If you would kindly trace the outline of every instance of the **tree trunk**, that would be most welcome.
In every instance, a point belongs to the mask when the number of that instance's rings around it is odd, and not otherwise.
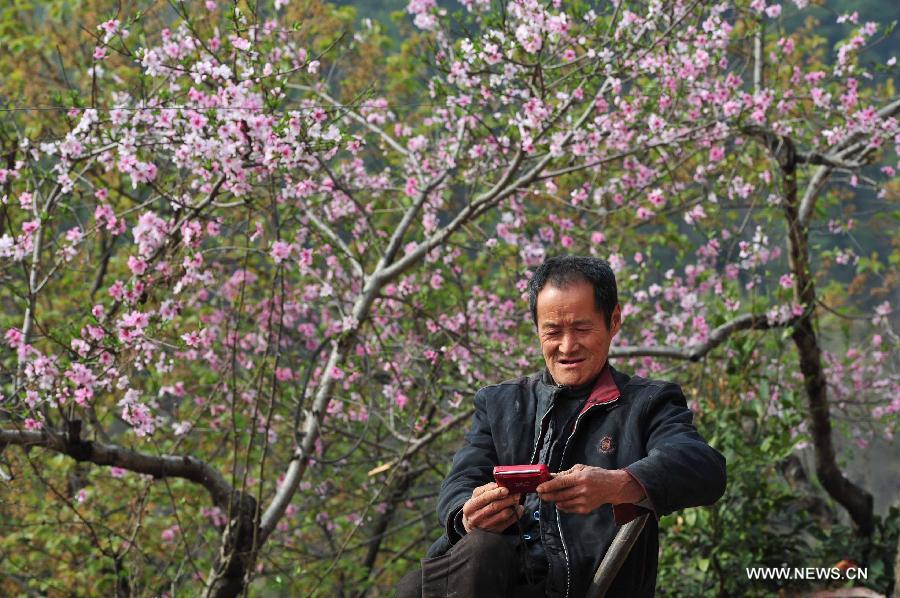
[[[228,524],[222,535],[220,550],[209,576],[209,583],[204,598],[229,598],[242,594],[250,578],[256,558],[257,547],[253,545],[259,541],[258,521],[259,517],[256,501],[251,495],[235,491],[232,496],[231,513]]]
[[[804,313],[794,324],[792,338],[798,351],[799,363],[803,376],[809,410],[809,419],[815,455],[817,476],[827,492],[848,511],[859,535],[870,536],[874,527],[872,495],[846,478],[837,465],[833,442],[826,382],[821,360],[821,351],[815,329],[816,299],[815,282],[810,272],[808,230],[800,223],[796,175],[796,154],[792,140],[779,136],[777,140],[768,139],[770,149],[781,167],[784,190],[784,212],[788,227],[789,264],[795,280],[794,292],[796,302],[804,307]]]

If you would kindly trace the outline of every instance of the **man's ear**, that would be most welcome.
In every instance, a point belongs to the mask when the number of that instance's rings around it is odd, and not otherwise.
[[[616,304],[611,316],[610,323],[610,337],[614,337],[620,331],[621,325],[621,309],[620,304]]]

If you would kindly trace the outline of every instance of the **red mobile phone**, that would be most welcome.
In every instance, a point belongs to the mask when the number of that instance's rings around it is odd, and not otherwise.
[[[496,466],[492,469],[495,482],[500,486],[508,488],[511,494],[524,493],[533,493],[540,484],[551,479],[550,473],[548,467],[544,464],[534,464],[530,465],[520,465]]]

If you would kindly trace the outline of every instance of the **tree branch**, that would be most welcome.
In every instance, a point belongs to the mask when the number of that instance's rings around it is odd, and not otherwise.
[[[807,153],[797,152],[796,159],[798,164],[808,164],[824,166],[834,169],[839,169],[854,170],[864,166],[864,162],[856,161],[845,161],[832,154],[824,154],[816,152],[811,152]]]
[[[343,252],[349,260],[354,272],[361,280],[366,276],[360,263],[347,245],[340,236],[318,217],[312,209],[306,211],[305,215],[314,226]]]
[[[349,116],[371,132],[379,136],[393,149],[403,156],[412,160],[416,170],[419,169],[418,164],[414,157],[392,137],[384,131],[370,123],[367,119],[357,112],[342,104],[326,93],[307,85],[289,84],[286,87],[303,91],[312,92],[335,107],[345,111]]]
[[[45,431],[0,430],[0,446],[7,444],[25,447],[38,447],[66,455],[80,462],[88,462],[98,465],[119,467],[133,472],[150,475],[156,478],[178,477],[202,485],[210,494],[215,504],[227,510],[229,498],[234,490],[219,472],[206,463],[192,456],[163,455],[153,456],[127,449],[117,445],[81,440],[72,434],[61,434]]]
[[[763,70],[764,66],[763,45],[763,30],[764,24],[759,21],[757,30],[753,35],[753,56],[754,60],[753,75],[753,88],[754,94],[759,94],[762,88],[763,82]]]
[[[744,314],[719,326],[712,331],[705,342],[690,348],[684,348],[661,346],[618,347],[610,350],[610,356],[620,358],[649,357],[657,357],[686,360],[695,362],[700,360],[714,349],[722,344],[735,332],[746,330],[765,330],[791,326],[794,320],[790,320],[784,323],[770,322],[765,315]]]
[[[831,164],[823,164],[815,172],[808,183],[802,199],[799,206],[798,217],[799,224],[803,227],[808,227],[817,197],[834,168]],[[871,152],[872,148],[861,142],[865,137],[863,133],[858,133],[835,145],[833,149],[825,155],[832,159],[836,159],[841,162],[848,160],[861,164],[865,163],[864,157]],[[877,114],[878,118],[885,119],[897,115],[900,111],[900,98],[883,107]]]
[[[513,181],[513,177],[524,159],[524,152],[520,149],[506,171],[495,184],[464,207],[450,223],[436,231],[414,250],[395,263],[374,275],[384,280],[391,280],[413,266],[430,251],[445,241],[464,224],[519,190],[533,183],[542,173],[554,156],[548,153],[526,172]],[[566,145],[576,132],[581,129],[594,109],[595,102],[591,101],[561,141],[560,145]],[[595,95],[595,99],[602,96],[610,84],[610,78],[607,78]]]
[[[431,180],[422,191],[420,191],[413,205],[408,208],[403,218],[395,230],[388,244],[386,251],[378,263],[375,269],[376,274],[391,264],[402,243],[403,238],[410,225],[412,224],[419,211],[427,200],[430,193],[434,191],[446,177],[449,171],[444,170],[439,176]]]
[[[406,446],[401,456],[395,459],[377,467],[368,472],[368,476],[372,476],[383,472],[395,467],[398,463],[408,460],[416,453],[425,447],[449,429],[470,418],[474,412],[474,408],[470,408],[454,416],[450,419],[434,429],[423,435]]]

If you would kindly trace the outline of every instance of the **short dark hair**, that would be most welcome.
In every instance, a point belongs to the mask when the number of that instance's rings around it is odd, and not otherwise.
[[[614,272],[607,261],[599,258],[583,256],[563,255],[546,259],[537,269],[529,281],[529,306],[533,322],[537,326],[537,296],[548,283],[554,287],[563,289],[576,282],[588,282],[593,288],[596,309],[603,314],[608,330],[611,325],[612,313],[618,303],[617,285]]]

